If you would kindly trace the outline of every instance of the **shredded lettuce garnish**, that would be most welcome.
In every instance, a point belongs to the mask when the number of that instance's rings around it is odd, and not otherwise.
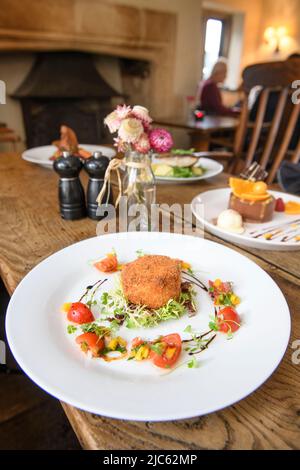
[[[124,323],[127,328],[153,327],[164,321],[172,319],[178,319],[187,312],[189,307],[196,310],[195,293],[193,289],[181,293],[178,300],[171,299],[163,306],[157,309],[149,309],[149,307],[142,305],[135,305],[128,302],[124,295],[120,282],[112,292],[103,292],[101,299],[102,305],[101,314],[104,318],[108,318],[112,321],[122,324]]]

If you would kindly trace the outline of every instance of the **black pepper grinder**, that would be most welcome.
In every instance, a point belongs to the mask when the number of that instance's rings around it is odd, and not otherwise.
[[[104,182],[104,178],[106,170],[109,164],[109,159],[100,152],[94,152],[92,157],[88,158],[84,163],[84,167],[89,177],[87,192],[87,213],[90,218],[94,220],[100,220],[105,216],[98,216],[97,214],[98,204],[96,200],[102,188]],[[103,203],[113,204],[112,192],[109,183],[103,198]]]
[[[62,156],[55,160],[53,166],[54,170],[58,173],[60,178],[59,183],[59,192],[60,212],[63,219],[72,220],[80,219],[86,216],[86,211],[84,190],[79,178],[79,174],[83,165],[80,159],[71,155],[70,152],[65,151]]]

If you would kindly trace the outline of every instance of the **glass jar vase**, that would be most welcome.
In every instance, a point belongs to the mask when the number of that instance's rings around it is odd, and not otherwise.
[[[135,230],[146,231],[154,230],[154,228],[151,224],[151,206],[156,203],[156,189],[155,178],[151,166],[151,159],[150,154],[143,154],[129,149],[125,154],[125,171],[123,179],[123,195],[127,197],[128,215],[128,225],[130,229],[131,221],[139,219],[138,223]]]

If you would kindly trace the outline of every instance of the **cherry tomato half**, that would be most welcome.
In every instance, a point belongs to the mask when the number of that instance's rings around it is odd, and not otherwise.
[[[96,334],[91,332],[87,332],[82,334],[76,338],[76,343],[80,345],[81,348],[84,352],[91,351],[93,357],[99,357],[101,353],[104,348],[104,341]]]
[[[180,355],[181,351],[181,343],[182,343],[180,335],[176,333],[170,334],[162,337],[158,342],[153,344],[156,346],[156,351],[151,350],[150,354],[150,358],[155,366],[162,368],[169,368],[174,365],[177,361]]]
[[[217,317],[217,321],[219,329],[219,331],[221,331],[225,333],[232,332],[232,333],[238,330],[240,326],[241,321],[239,316],[235,309],[231,307],[225,307],[218,312]]]
[[[109,255],[105,258],[94,264],[94,265],[99,271],[104,272],[114,272],[118,270],[118,263],[117,256],[113,254]]]
[[[89,323],[93,321],[94,321],[94,317],[91,311],[84,303],[80,302],[75,302],[73,303],[72,303],[67,315],[68,320],[72,322],[80,324]]]
[[[135,348],[143,344],[144,342],[144,340],[140,337],[135,337],[132,341],[132,348]]]

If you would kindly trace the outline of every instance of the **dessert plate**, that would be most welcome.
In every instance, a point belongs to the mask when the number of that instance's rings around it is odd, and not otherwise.
[[[33,147],[35,148],[28,149],[22,153],[22,158],[27,161],[40,165],[46,168],[52,169],[53,165],[53,161],[49,159],[54,153],[57,149],[57,147],[52,145],[46,145],[48,146]],[[117,153],[112,149],[106,146],[83,144],[79,144],[79,146],[92,153],[96,151],[100,151],[104,155],[110,158],[114,157]]]
[[[201,238],[167,233],[131,232],[105,235],[85,240],[70,246],[54,254],[35,267],[19,284],[12,297],[7,311],[6,328],[9,344],[16,359],[27,375],[44,390],[66,403],[93,413],[120,419],[151,421],[182,419],[206,414],[228,406],[244,398],[260,386],[274,371],[284,355],[290,336],[290,316],[288,306],[282,293],[270,276],[254,263],[234,250]],[[110,252],[114,246],[120,262],[125,263],[136,258],[136,249],[148,254],[158,254],[179,257],[192,265],[199,279],[206,283],[210,279],[220,278],[233,281],[236,293],[243,300],[239,306],[242,325],[230,341],[221,332],[208,349],[199,354],[199,368],[189,368],[185,364],[170,370],[159,369],[147,361],[142,362],[122,360],[108,363],[100,359],[92,359],[83,354],[66,330],[66,320],[60,309],[62,303],[79,297],[85,287],[106,276],[92,267],[89,261]],[[212,310],[212,303],[207,293],[201,290],[198,295],[198,311],[194,317],[184,316],[177,320],[170,320],[150,329],[124,329],[120,334],[128,340],[137,336],[152,339],[160,335],[178,332],[183,337],[185,328],[190,325],[197,331],[206,331]],[[105,291],[112,284],[115,274],[107,280]]]
[[[216,221],[219,214],[224,210],[228,208],[228,204],[231,188],[223,188],[204,192],[195,197],[192,202],[192,210],[195,216],[209,232],[225,240],[239,245],[266,250],[300,250],[300,238],[297,242],[295,237],[300,234],[300,215],[288,215],[284,213],[274,212],[274,216],[272,221],[264,223],[244,223],[245,230],[242,234],[238,234],[226,231],[216,225]],[[285,201],[294,201],[300,203],[300,198],[296,196],[285,193],[274,191],[267,191],[276,198],[281,198]],[[268,233],[279,232],[271,239],[266,238]]]
[[[223,169],[223,165],[216,161],[211,159],[202,157],[198,161],[195,166],[200,166],[204,168],[205,172],[201,176],[183,177],[174,177],[168,176],[164,177],[160,176],[155,176],[155,180],[159,183],[169,183],[184,184],[193,183],[202,180],[209,179],[216,176],[221,173],[222,173]],[[160,163],[160,159],[153,156],[152,163]],[[197,152],[193,155],[197,156]]]

